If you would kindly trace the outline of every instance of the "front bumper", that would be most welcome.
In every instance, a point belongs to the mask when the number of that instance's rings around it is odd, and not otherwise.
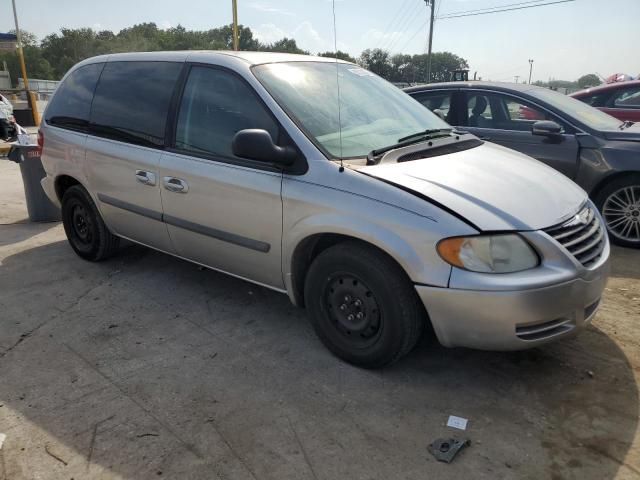
[[[444,347],[466,347],[487,350],[518,350],[538,346],[576,333],[588,325],[597,311],[609,272],[609,247],[607,243],[603,256],[595,267],[587,270],[573,260],[573,268],[562,268],[558,265],[548,269],[561,280],[549,283],[547,273],[538,276],[545,282],[539,286],[521,284],[510,289],[504,288],[507,281],[500,285],[492,285],[487,288],[444,288],[416,285],[416,290],[425,306],[438,339]],[[570,270],[574,270],[570,280],[566,278]],[[530,278],[538,275],[532,272]]]

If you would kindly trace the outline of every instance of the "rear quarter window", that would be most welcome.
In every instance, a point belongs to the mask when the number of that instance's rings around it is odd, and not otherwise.
[[[182,65],[181,63],[167,62],[144,62],[130,61],[128,62],[110,62],[106,64],[96,90],[91,111],[90,130],[92,134],[125,142],[150,147],[160,147],[164,145],[165,128],[171,99]]]
[[[101,72],[105,63],[96,63],[83,66],[70,73],[58,88],[47,108],[45,114],[45,120],[47,124],[78,131],[86,132],[89,121],[92,98]]]

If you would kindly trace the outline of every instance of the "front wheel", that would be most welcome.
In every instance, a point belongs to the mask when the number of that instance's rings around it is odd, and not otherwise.
[[[305,300],[313,327],[325,346],[337,356],[350,363],[367,368],[377,368],[393,363],[411,350],[417,342],[422,332],[425,320],[425,311],[408,277],[394,261],[374,248],[357,242],[346,242],[334,246],[324,251],[313,261],[306,278],[305,287]]]
[[[640,248],[640,175],[630,174],[624,177],[618,178],[607,184],[594,200],[604,219],[611,241],[616,244],[627,247]]]

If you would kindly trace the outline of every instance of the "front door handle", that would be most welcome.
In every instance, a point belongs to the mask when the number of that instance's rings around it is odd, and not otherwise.
[[[175,177],[164,177],[163,182],[164,188],[172,192],[181,193],[187,193],[189,188],[187,183],[183,180]]]
[[[136,170],[136,180],[141,183],[147,185],[152,186],[156,186],[156,177],[155,173],[141,170]]]

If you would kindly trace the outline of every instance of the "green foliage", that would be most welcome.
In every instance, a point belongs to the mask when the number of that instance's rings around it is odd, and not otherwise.
[[[262,50],[266,51],[286,53],[303,54],[309,54],[309,52],[301,49],[297,46],[296,41],[286,37],[273,43],[256,48],[253,50]]]
[[[57,78],[53,69],[49,61],[44,57],[41,49],[37,46],[25,45],[23,49],[28,76],[33,78],[44,79],[53,79]],[[5,52],[0,54],[0,66],[6,61],[12,82],[17,86],[18,78],[22,77],[20,70],[19,58],[16,52]]]
[[[586,88],[596,86],[602,83],[599,77],[595,74],[587,74],[580,77],[577,82],[580,88]]]
[[[328,51],[326,52],[318,53],[318,56],[330,58],[337,58],[341,60],[347,61],[352,63],[356,63],[357,60],[353,57],[347,53],[339,50],[335,52],[333,51]]]
[[[154,23],[141,23],[115,33],[110,31],[96,31],[90,28],[71,29],[63,27],[59,32],[48,35],[38,44],[36,37],[28,32],[22,32],[28,75],[33,78],[50,79],[59,79],[75,64],[89,57],[104,54],[134,51],[213,50],[231,50],[233,45],[233,35],[232,24],[202,31],[188,30],[181,25],[163,30]],[[393,55],[382,49],[366,49],[356,62],[390,81],[412,83],[426,81],[427,55]],[[239,25],[239,44],[240,50],[310,54],[297,46],[295,39],[286,37],[269,44],[263,43],[254,37],[250,28]],[[452,70],[467,67],[467,61],[449,52],[433,53],[432,66],[432,81],[448,81]],[[17,54],[13,52],[0,53],[0,65],[3,60],[7,62],[14,85],[20,75]],[[318,54],[325,57],[336,58],[355,63],[356,59],[342,51],[335,52],[327,51]]]
[[[379,49],[367,50],[363,51],[358,61],[360,65],[393,82],[416,83],[422,83],[427,82],[428,62],[428,54],[413,55],[399,54],[391,56],[389,52]],[[454,70],[469,68],[466,60],[450,52],[434,52],[432,55],[431,82],[440,82],[449,81]]]
[[[357,62],[363,67],[384,78],[391,78],[393,68],[390,57],[390,53],[388,51],[377,48],[375,49],[367,49],[362,52]]]

